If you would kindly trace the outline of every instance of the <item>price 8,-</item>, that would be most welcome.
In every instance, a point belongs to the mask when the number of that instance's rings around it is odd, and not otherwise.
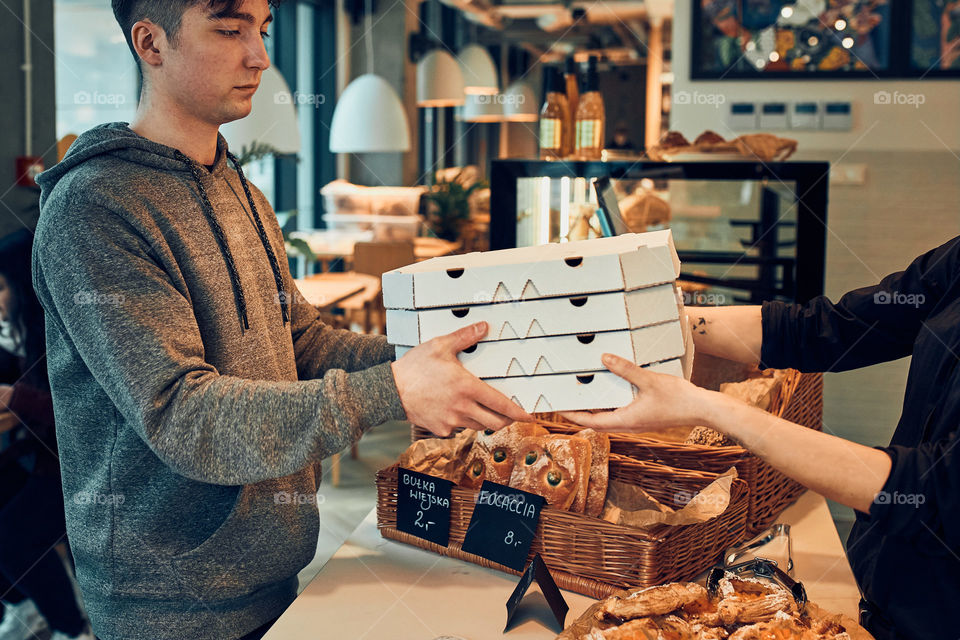
[[[535,535],[544,499],[540,496],[494,483],[485,480],[477,496],[474,509],[462,547],[465,552],[469,552],[519,571],[523,569]]]

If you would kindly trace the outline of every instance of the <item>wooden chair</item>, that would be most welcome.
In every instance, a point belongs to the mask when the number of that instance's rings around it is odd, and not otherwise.
[[[383,273],[416,262],[413,242],[357,242],[354,248],[353,261],[353,272],[373,276],[379,281]],[[386,315],[382,300],[381,290],[378,286],[376,291],[371,294],[366,291],[342,302],[339,306],[347,311],[348,315],[362,310],[364,314],[364,332],[369,333],[373,328],[372,316],[375,311],[378,317],[376,326],[382,335],[386,332],[385,319]]]

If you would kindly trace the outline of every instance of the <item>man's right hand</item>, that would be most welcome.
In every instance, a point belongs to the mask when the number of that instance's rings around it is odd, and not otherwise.
[[[476,344],[486,335],[488,328],[484,321],[429,341],[412,349],[391,365],[401,400],[409,421],[443,437],[449,436],[458,427],[497,430],[516,421],[532,421],[533,417],[502,394],[483,382],[464,368],[457,358],[459,352]]]

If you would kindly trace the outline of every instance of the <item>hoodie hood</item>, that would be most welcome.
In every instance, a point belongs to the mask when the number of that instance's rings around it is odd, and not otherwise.
[[[125,161],[170,173],[185,173],[191,177],[203,203],[203,210],[210,223],[229,271],[237,308],[244,330],[249,328],[245,296],[233,256],[225,239],[223,230],[207,195],[203,182],[205,176],[221,177],[228,170],[227,159],[233,164],[241,183],[261,240],[270,261],[285,324],[289,319],[289,297],[284,288],[279,262],[271,247],[247,182],[239,162],[229,151],[225,138],[218,131],[216,156],[213,167],[209,170],[176,149],[159,143],[137,134],[124,121],[96,126],[80,135],[69,148],[62,161],[37,176],[36,181],[41,188],[40,203],[41,209],[57,184],[73,169],[98,156],[109,155]]]
[[[81,134],[69,148],[62,161],[37,176],[36,180],[41,189],[40,207],[60,180],[74,168],[97,156],[108,154],[126,161],[165,171],[190,173],[190,167],[179,159],[177,150],[144,137],[130,129],[128,123],[117,122],[99,125]],[[226,157],[228,152],[226,140],[218,133],[216,161],[210,175],[217,175],[227,169]]]

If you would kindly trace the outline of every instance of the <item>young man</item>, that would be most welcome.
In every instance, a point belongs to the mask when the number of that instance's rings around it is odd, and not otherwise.
[[[62,162],[40,176],[42,209],[33,254],[34,286],[47,313],[48,365],[60,447],[68,532],[93,630],[102,640],[213,639],[257,638],[296,596],[297,574],[314,555],[319,523],[314,499],[320,479],[320,460],[356,441],[365,430],[391,419],[408,419],[444,435],[458,425],[495,429],[530,416],[459,366],[456,353],[480,340],[487,327],[473,326],[418,347],[397,361],[386,339],[330,329],[299,295],[287,267],[283,239],[268,201],[245,178],[218,131],[220,124],[248,115],[261,74],[270,64],[263,43],[271,18],[268,0],[113,0],[114,11],[143,72],[144,87],[135,122],[103,125],[81,135]]]
[[[863,596],[860,622],[879,640],[938,640],[958,637],[952,611],[960,595],[960,451],[957,447],[960,412],[960,236],[914,260],[904,271],[892,274],[876,285],[849,292],[835,304],[821,296],[804,305],[769,302],[760,307],[689,308],[697,351],[763,367],[794,368],[804,371],[845,371],[912,355],[902,415],[889,447],[871,448],[790,423],[725,395],[701,389],[682,379],[648,372],[620,358],[610,356],[606,366],[638,387],[638,398],[625,408],[603,414],[574,413],[569,416],[580,424],[617,431],[637,431],[692,424],[705,424],[731,437],[782,472],[820,494],[856,510],[857,521],[848,541],[847,553]]]

